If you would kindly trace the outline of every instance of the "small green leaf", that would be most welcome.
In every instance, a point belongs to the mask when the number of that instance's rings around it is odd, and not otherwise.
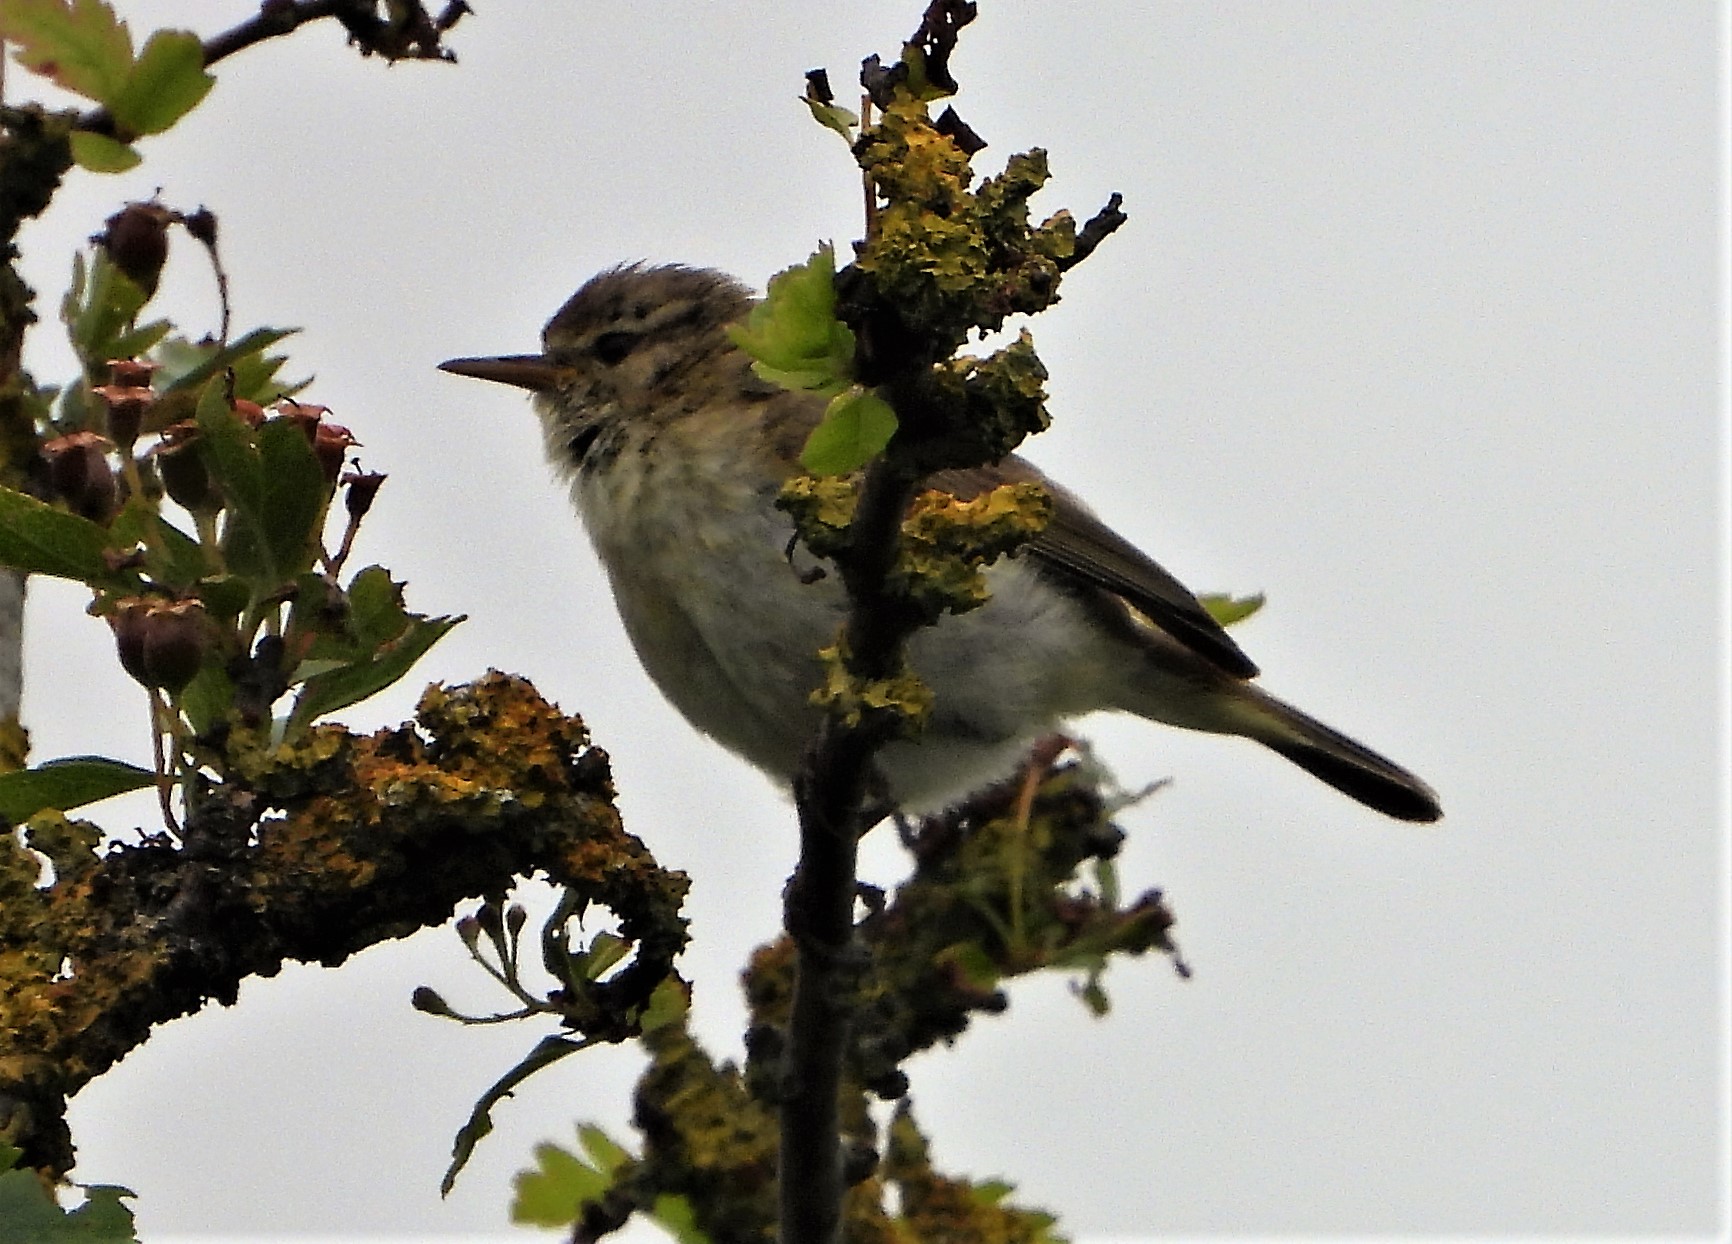
[[[510,1212],[512,1221],[519,1224],[554,1228],[569,1227],[577,1221],[585,1207],[599,1200],[611,1186],[611,1178],[576,1155],[552,1143],[543,1143],[535,1147],[536,1169],[519,1173],[513,1180],[514,1194]]]
[[[109,104],[118,124],[136,134],[153,134],[163,132],[200,103],[215,83],[215,78],[204,71],[204,52],[198,36],[186,31],[158,30],[148,38],[118,95]]]
[[[847,384],[855,347],[853,333],[835,317],[834,256],[831,247],[824,245],[804,264],[789,268],[771,279],[766,299],[754,306],[745,324],[730,327],[730,338],[754,358],[754,371],[765,379],[790,389],[832,391]]]
[[[385,568],[375,565],[359,571],[352,579],[347,589],[350,614],[350,626],[357,641],[367,650],[373,650],[397,638],[408,626],[411,618],[402,605],[402,584],[392,580]]]
[[[132,43],[127,27],[104,0],[7,0],[0,4],[0,37],[18,45],[17,59],[24,67],[43,75],[69,91],[109,105],[123,87],[133,63]]]
[[[151,771],[117,761],[99,757],[72,757],[48,762],[33,768],[0,775],[0,816],[18,823],[45,809],[64,811],[152,785],[156,777]]]
[[[1265,597],[1262,592],[1246,597],[1235,597],[1229,594],[1206,594],[1199,597],[1199,602],[1214,620],[1223,627],[1231,626],[1253,615],[1265,605]]]
[[[852,142],[854,138],[854,131],[860,122],[857,114],[832,103],[825,103],[809,97],[803,97],[814,118],[822,125]]]
[[[897,429],[898,421],[892,408],[881,399],[857,385],[832,399],[822,420],[809,436],[800,456],[801,464],[814,475],[844,475],[864,465],[884,449]]]
[[[75,130],[68,136],[71,154],[78,165],[92,172],[113,174],[128,171],[142,163],[142,157],[136,149],[109,136],[84,130]]]
[[[278,574],[284,577],[295,575],[313,564],[317,550],[315,536],[332,492],[304,431],[290,420],[272,418],[256,432],[263,474],[261,528]]]
[[[676,979],[665,980],[653,991],[649,1002],[639,1017],[639,1025],[642,1032],[646,1034],[683,1021],[688,1012],[690,1000],[686,987]]]
[[[195,734],[204,735],[226,718],[234,699],[234,686],[220,662],[214,655],[207,658],[191,681],[184,687],[176,698],[176,702],[191,724]]]
[[[605,973],[629,955],[632,944],[619,936],[604,931],[597,933],[586,950],[575,958],[577,972],[580,979],[591,981],[599,980]]]
[[[212,617],[222,621],[231,622],[239,616],[252,599],[252,589],[244,579],[236,575],[222,575],[203,578],[198,585],[198,595]]]
[[[142,545],[145,549],[145,567],[153,579],[168,587],[183,589],[198,581],[207,569],[204,553],[196,541],[165,520],[141,496],[130,497],[120,512],[109,524],[107,536],[109,550],[123,555]]]
[[[118,582],[120,576],[109,568],[102,555],[109,536],[103,527],[82,517],[59,510],[28,495],[0,486],[0,564],[29,573],[44,574],[90,584]]]
[[[578,1128],[580,1145],[599,1172],[610,1176],[632,1158],[631,1154],[596,1125],[586,1124]]]
[[[674,1237],[676,1244],[711,1244],[711,1237],[699,1227],[691,1201],[683,1194],[662,1193],[658,1195],[650,1212],[650,1216],[657,1224]]]
[[[211,378],[232,368],[237,372],[236,397],[259,401],[260,397],[241,382],[241,372],[250,364],[256,367],[263,351],[276,342],[299,331],[292,328],[258,328],[224,347],[191,343],[176,339],[163,342],[154,357],[164,368],[156,377],[163,394],[186,390],[197,390]]]
[[[323,716],[354,704],[397,682],[447,632],[464,620],[463,616],[428,618],[410,614],[411,624],[401,637],[381,649],[372,659],[359,661],[342,669],[309,679],[303,686],[291,719],[291,729],[305,726]]]
[[[97,248],[87,260],[81,255],[75,256],[73,281],[62,307],[62,317],[75,352],[89,373],[94,375],[98,366],[119,355],[115,344],[133,334],[132,323],[147,300],[143,290],[117,267],[102,248]],[[77,391],[75,385],[67,395]]]

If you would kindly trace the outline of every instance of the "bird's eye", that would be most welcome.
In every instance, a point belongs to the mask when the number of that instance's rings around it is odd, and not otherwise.
[[[624,360],[637,345],[640,339],[639,334],[626,331],[608,331],[597,336],[592,345],[592,352],[604,364],[611,367]]]

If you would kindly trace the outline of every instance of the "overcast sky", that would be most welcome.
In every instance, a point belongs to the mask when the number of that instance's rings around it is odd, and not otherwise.
[[[1055,178],[1036,206],[1088,215],[1117,189],[1131,218],[1032,327],[1050,372],[1055,427],[1028,452],[1195,589],[1268,592],[1270,606],[1238,633],[1272,689],[1415,769],[1440,791],[1448,817],[1431,829],[1386,822],[1250,745],[1102,718],[1083,728],[1127,784],[1171,776],[1172,786],[1125,816],[1124,886],[1166,888],[1193,980],[1152,959],[1113,968],[1111,1017],[1091,1020],[1060,979],[1015,985],[1010,1012],[912,1065],[915,1100],[944,1168],[1010,1180],[1075,1234],[1707,1233],[1726,1223],[1725,17],[1710,3],[1040,4],[987,1],[957,55],[961,113],[990,143],[981,170],[1032,144],[1048,147]],[[51,316],[78,244],[127,196],[217,211],[240,324],[301,324],[291,364],[390,476],[358,554],[408,578],[411,608],[470,616],[402,688],[350,712],[360,729],[405,718],[423,681],[515,670],[587,721],[613,758],[627,821],[664,862],[691,872],[697,1027],[719,1054],[738,1050],[737,967],[773,931],[796,841],[790,811],[764,779],[689,730],[640,673],[520,395],[437,373],[441,358],[535,349],[542,321],[589,274],[625,258],[725,267],[752,283],[859,229],[859,188],[844,147],[797,104],[803,70],[825,65],[844,94],[864,53],[894,54],[920,3],[606,3],[485,4],[454,33],[460,66],[363,64],[325,27],[233,57],[208,101],[120,179],[74,172],[49,215],[24,231],[28,275]],[[630,1050],[572,1058],[509,1101],[451,1199],[436,1195],[451,1136],[472,1102],[542,1031],[461,1029],[408,1008],[419,983],[477,1010],[498,1002],[448,929],[244,987],[238,1005],[170,1024],[74,1103],[82,1180],[130,1185],[147,1240],[194,1232],[502,1233],[511,1178],[535,1145],[594,1119],[629,1141]],[[101,751],[149,763],[142,703],[76,591],[32,585],[25,711],[39,757]],[[126,0],[135,32],[177,23],[210,34],[251,4]],[[164,296],[189,331],[215,324],[207,271],[181,243]],[[34,333],[28,360],[43,380],[66,374],[69,356],[49,325]],[[151,817],[148,801],[97,810],[115,829]],[[874,879],[895,878],[895,850],[867,851]]]

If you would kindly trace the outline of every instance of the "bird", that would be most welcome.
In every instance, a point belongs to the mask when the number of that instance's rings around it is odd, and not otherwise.
[[[822,395],[786,389],[760,377],[729,333],[756,305],[752,291],[723,272],[698,267],[636,263],[606,269],[583,284],[547,322],[539,353],[450,359],[442,370],[529,390],[552,469],[565,483],[606,574],[627,634],[649,678],[692,726],[788,788],[819,717],[809,695],[821,680],[818,650],[834,641],[849,606],[838,576],[802,573],[793,562],[794,525],[775,503],[826,403]],[[890,741],[876,755],[877,774],[893,805],[908,813],[934,812],[1013,774],[1031,746],[1072,719],[1096,711],[1127,712],[1164,725],[1255,740],[1362,805],[1402,821],[1431,822],[1443,815],[1436,792],[1416,775],[1259,687],[1255,664],[1182,583],[1099,519],[1083,500],[1013,454],[988,467],[935,474],[930,483],[967,499],[1003,482],[1038,481],[1054,500],[1053,518],[1028,544],[987,568],[988,602],[914,633],[907,646],[909,664],[934,693],[930,717],[916,737]]]

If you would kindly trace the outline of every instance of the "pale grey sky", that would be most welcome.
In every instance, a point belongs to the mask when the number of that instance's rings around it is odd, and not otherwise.
[[[1166,888],[1194,980],[1152,960],[1113,969],[1111,1017],[1091,1020],[1058,979],[1014,987],[1010,1012],[912,1066],[916,1103],[947,1168],[1008,1179],[1076,1234],[1709,1233],[1726,1224],[1725,16],[1718,4],[1562,2],[1066,5],[987,1],[958,54],[959,110],[990,143],[981,170],[1032,144],[1050,149],[1055,178],[1036,206],[1088,214],[1118,189],[1132,221],[1066,283],[1064,303],[1034,325],[1058,422],[1028,452],[1196,589],[1268,592],[1271,605],[1239,633],[1272,688],[1415,769],[1440,790],[1448,819],[1423,830],[1381,820],[1251,746],[1111,719],[1084,728],[1128,784],[1170,775],[1173,786],[1126,815],[1125,886]],[[460,67],[364,65],[324,28],[233,58],[208,102],[122,179],[75,173],[48,218],[27,228],[28,271],[51,314],[78,243],[126,196],[217,211],[240,322],[304,324],[293,362],[390,477],[359,552],[409,579],[412,608],[471,615],[418,672],[457,681],[503,666],[585,716],[613,757],[629,824],[665,862],[692,872],[697,1026],[720,1053],[737,1048],[739,963],[773,928],[795,841],[790,812],[759,776],[689,731],[640,674],[521,398],[433,371],[444,357],[533,349],[544,318],[590,273],[628,257],[717,265],[754,282],[859,228],[859,193],[845,150],[795,102],[804,69],[823,64],[844,90],[864,53],[895,51],[920,3],[582,4],[487,5],[455,34]],[[463,1030],[408,1009],[418,983],[478,1009],[496,1001],[447,930],[371,951],[337,972],[300,968],[244,988],[239,1004],[173,1023],[75,1102],[80,1178],[133,1186],[146,1239],[193,1232],[503,1232],[509,1180],[537,1143],[595,1119],[629,1140],[630,1051],[574,1057],[508,1102],[452,1198],[436,1196],[451,1136],[475,1096],[541,1033]],[[145,760],[142,707],[77,593],[33,586],[25,709],[40,758],[91,750]],[[184,23],[209,34],[251,4],[128,0],[135,30]],[[190,329],[215,319],[205,270],[184,252],[171,265],[170,304]],[[403,718],[419,681],[350,714],[364,728]],[[49,378],[68,356],[45,328],[29,360]],[[868,865],[890,879],[896,853],[880,842]]]

